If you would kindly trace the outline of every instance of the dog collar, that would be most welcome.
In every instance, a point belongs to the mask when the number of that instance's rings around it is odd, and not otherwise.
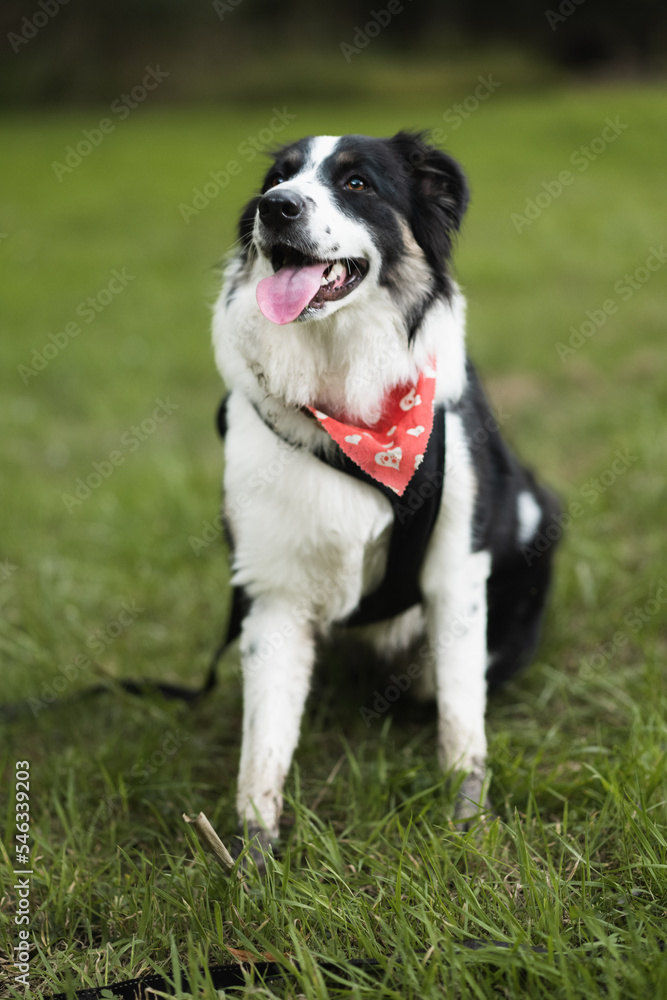
[[[391,489],[401,497],[422,462],[433,425],[436,370],[432,362],[420,374],[415,384],[398,386],[389,392],[385,400],[380,420],[372,426],[356,425],[335,418],[312,406],[307,408],[346,455],[368,475],[378,482]]]

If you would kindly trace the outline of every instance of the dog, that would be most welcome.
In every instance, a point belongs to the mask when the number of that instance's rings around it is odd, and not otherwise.
[[[233,555],[235,633],[239,631],[244,691],[243,727],[237,800],[240,829],[266,849],[278,835],[284,784],[297,743],[318,642],[348,627],[390,661],[418,644],[423,688],[437,700],[440,765],[460,780],[454,818],[464,824],[487,807],[485,712],[487,692],[529,662],[538,641],[550,579],[553,545],[533,547],[559,513],[558,501],[520,464],[505,445],[465,349],[465,302],[451,271],[452,248],[469,200],[467,181],[459,164],[420,133],[401,131],[389,139],[355,135],[307,137],[277,150],[260,191],[241,213],[238,247],[228,264],[213,320],[214,356],[229,393],[222,416],[225,438],[224,519]]]

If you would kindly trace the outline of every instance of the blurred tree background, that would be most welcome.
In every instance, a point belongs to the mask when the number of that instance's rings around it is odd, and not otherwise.
[[[457,65],[474,51],[502,50],[505,81],[527,86],[570,74],[630,79],[661,74],[667,64],[667,6],[660,0],[545,0],[545,4],[519,0],[497,5],[486,0],[455,0],[446,4],[433,0],[378,2],[370,7],[368,0],[340,0],[333,7],[300,0],[215,0],[208,2],[173,0],[5,0],[0,10],[4,52],[0,68],[0,106],[80,106],[109,101],[137,83],[137,68],[157,60],[169,68],[170,82],[156,97],[159,102],[203,101],[312,98],[332,101],[352,98],[359,87],[384,90],[402,86],[402,71],[410,73],[417,88],[437,85],[439,73],[450,83]],[[391,62],[388,73],[381,73],[383,59]],[[354,46],[344,60],[341,46]]]

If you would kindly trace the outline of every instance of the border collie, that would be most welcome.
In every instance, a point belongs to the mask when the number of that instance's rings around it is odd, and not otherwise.
[[[237,804],[241,828],[266,848],[278,834],[284,782],[297,744],[318,641],[342,627],[353,628],[388,661],[416,647],[422,686],[437,701],[441,767],[461,777],[454,818],[465,822],[488,806],[485,791],[485,710],[487,691],[527,662],[536,647],[550,576],[551,550],[537,555],[531,544],[558,512],[558,503],[507,450],[466,353],[464,339],[465,301],[450,271],[452,245],[468,203],[467,183],[459,164],[416,133],[400,132],[391,138],[317,136],[305,138],[277,151],[260,192],[241,213],[239,249],[229,263],[214,317],[215,358],[229,392],[224,408],[225,455],[224,516],[233,553],[234,617],[230,639],[239,631],[244,685],[243,729]]]

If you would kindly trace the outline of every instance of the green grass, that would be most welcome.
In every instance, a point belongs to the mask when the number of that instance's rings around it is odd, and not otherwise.
[[[303,964],[298,976],[247,989],[263,997],[466,997],[643,998],[667,993],[667,967],[660,949],[667,913],[664,568],[664,290],[667,265],[624,301],[613,285],[640,267],[664,236],[664,97],[660,87],[544,91],[531,97],[500,89],[454,130],[443,124],[444,112],[474,90],[474,80],[425,100],[317,107],[295,99],[277,142],[315,131],[389,133],[404,125],[446,128],[448,146],[469,172],[473,195],[456,266],[469,298],[469,341],[514,446],[572,506],[544,641],[533,667],[490,704],[488,718],[495,821],[463,835],[451,825],[451,794],[435,763],[435,716],[401,701],[394,714],[366,728],[358,711],[372,700],[377,677],[345,677],[336,661],[317,683],[288,789],[282,854],[264,882],[249,876],[249,893],[227,880],[196,845],[180,814],[203,809],[226,841],[235,832],[234,786],[240,739],[241,696],[236,657],[225,658],[217,691],[192,709],[121,694],[48,706],[57,684],[70,696],[103,675],[199,682],[223,624],[227,600],[227,559],[219,539],[196,555],[190,542],[217,513],[221,459],[212,419],[221,391],[209,348],[209,312],[219,281],[216,265],[233,240],[236,214],[261,177],[261,157],[250,163],[239,144],[269,126],[273,104],[214,110],[137,111],[59,183],[51,168],[106,112],[6,119],[1,124],[0,254],[4,324],[0,350],[3,412],[0,575],[2,676],[0,702],[38,700],[29,716],[2,725],[3,803],[0,940],[7,956],[17,941],[13,915],[14,761],[30,760],[32,809],[31,990],[48,994],[68,973],[77,988],[169,967],[175,954],[186,968],[227,959],[227,946],[294,957]],[[17,369],[77,317],[77,307],[124,268],[134,278],[48,365],[24,384]],[[178,208],[233,158],[242,172],[187,225]],[[575,181],[519,234],[510,217],[568,167]],[[601,134],[607,116],[630,126],[581,174],[570,162],[571,153]],[[619,309],[564,363],[556,348],[610,297]],[[118,449],[124,459],[86,500],[68,511],[62,497]],[[323,980],[314,961],[346,956],[379,958],[380,969]],[[133,450],[126,443],[160,398],[178,407]],[[21,996],[6,958],[0,958],[3,996]],[[512,947],[467,951],[466,938],[506,942]]]

